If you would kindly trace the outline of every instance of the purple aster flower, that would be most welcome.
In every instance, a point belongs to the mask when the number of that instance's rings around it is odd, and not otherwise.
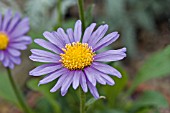
[[[48,83],[58,78],[56,85],[49,92],[54,92],[61,88],[61,95],[64,96],[67,92],[71,84],[75,90],[80,85],[85,93],[89,89],[91,93],[95,98],[99,98],[98,92],[96,88],[96,83],[114,85],[115,83],[109,75],[117,76],[118,78],[122,77],[121,73],[114,68],[106,64],[102,63],[103,62],[117,61],[123,59],[126,55],[126,48],[122,48],[117,50],[110,50],[96,54],[96,51],[105,47],[117,40],[119,36],[118,32],[113,32],[105,36],[104,36],[108,29],[108,25],[101,25],[94,31],[95,25],[97,24],[93,23],[88,27],[86,29],[83,36],[82,35],[82,24],[80,20],[78,20],[75,25],[74,32],[72,28],[67,29],[66,34],[62,28],[58,28],[58,31],[48,32],[47,31],[43,33],[44,36],[48,41],[41,39],[35,39],[35,43],[47,49],[51,52],[42,50],[34,49],[31,50],[32,54],[30,57],[31,60],[38,62],[42,62],[46,63],[30,71],[30,75],[36,76],[40,76],[46,74],[48,75],[40,81],[39,85]],[[82,42],[80,41],[82,37]]]
[[[11,10],[9,10],[5,13],[4,18],[0,13],[0,60],[3,64],[5,67],[9,67],[9,68],[13,69],[15,64],[19,65],[21,62],[20,56],[21,54],[20,50],[24,50],[27,49],[27,45],[31,43],[31,39],[30,37],[25,35],[29,30],[29,22],[28,18],[21,19],[19,12],[18,14],[17,12],[13,18]]]

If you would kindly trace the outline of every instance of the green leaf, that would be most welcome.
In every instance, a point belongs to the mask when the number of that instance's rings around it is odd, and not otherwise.
[[[100,96],[98,99],[92,98],[87,101],[85,105],[85,108],[86,110],[97,101],[101,99],[105,99],[107,97],[103,96]]]
[[[159,92],[155,91],[146,91],[140,96],[142,97],[138,97],[140,98],[134,102],[134,105],[133,105],[131,110],[130,113],[137,113],[135,112],[139,110],[139,109],[147,107],[147,108],[149,107],[168,108],[168,106],[169,106],[167,101],[163,95]]]
[[[1,75],[0,84],[0,97],[15,104],[19,106],[19,104],[15,95],[11,86],[10,82],[6,73],[5,72],[1,72],[0,77]]]
[[[37,91],[43,94],[45,98],[49,101],[56,113],[61,113],[61,111],[60,107],[61,109],[60,105],[56,100],[55,95],[57,94],[52,93],[51,94],[49,90],[51,89],[51,84],[42,85],[38,87],[38,85],[39,79],[31,79],[27,84],[30,89]]]
[[[129,93],[132,93],[137,86],[143,82],[147,81],[151,79],[161,77],[168,76],[169,73],[170,75],[170,68],[169,70],[170,64],[170,46],[169,46],[164,49],[152,55],[148,58],[140,69],[136,76],[135,80],[134,80],[130,89],[129,88]]]

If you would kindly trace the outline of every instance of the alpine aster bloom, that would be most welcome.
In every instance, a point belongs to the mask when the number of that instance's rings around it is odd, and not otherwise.
[[[18,14],[17,12],[13,18],[11,10],[8,10],[3,17],[1,13],[0,14],[0,60],[3,64],[5,67],[9,67],[9,68],[13,69],[15,64],[19,65],[21,63],[20,54],[21,56],[20,50],[24,50],[27,49],[27,45],[31,43],[31,39],[30,37],[25,35],[29,30],[29,22],[28,18],[21,19],[19,12]]]
[[[102,63],[103,62],[117,61],[122,59],[126,56],[125,51],[126,53],[126,48],[115,50],[110,50],[96,54],[96,51],[105,47],[109,45],[113,42],[117,40],[119,36],[118,32],[113,32],[105,36],[104,36],[108,29],[108,25],[102,25],[97,28],[93,33],[93,31],[96,25],[97,24],[93,23],[88,27],[86,29],[83,36],[82,35],[82,24],[80,20],[78,20],[75,25],[74,32],[71,28],[67,29],[66,34],[62,28],[58,28],[58,31],[48,32],[47,31],[43,33],[44,36],[48,41],[41,39],[35,39],[35,43],[51,51],[52,52],[42,50],[34,49],[31,50],[32,54],[30,57],[31,60],[38,62],[42,62],[46,63],[30,71],[30,75],[36,76],[40,76],[46,74],[48,75],[40,81],[39,85],[48,83],[58,78],[56,85],[49,92],[54,92],[61,88],[61,95],[64,96],[67,92],[71,84],[75,90],[80,84],[84,92],[87,92],[89,88],[91,93],[95,98],[99,98],[98,92],[96,88],[96,83],[98,82],[104,85],[106,84],[113,85],[115,84],[111,77],[108,76],[108,74],[121,78],[121,73],[114,68],[106,64]],[[82,41],[81,38],[82,37]]]

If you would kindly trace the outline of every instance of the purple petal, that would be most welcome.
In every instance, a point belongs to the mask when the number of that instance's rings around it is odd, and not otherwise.
[[[27,46],[22,44],[23,43],[13,43],[8,46],[11,48],[13,48],[19,50],[23,50],[27,49]]]
[[[99,98],[99,95],[97,90],[95,86],[93,86],[88,80],[87,84],[89,88],[92,95],[97,99]]]
[[[8,57],[7,53],[5,53],[5,56],[3,61],[2,62],[5,67],[8,67],[10,62],[10,61]]]
[[[9,63],[9,68],[12,69],[14,69],[14,63],[12,62]]]
[[[15,29],[11,32],[10,37],[14,38],[19,37],[25,34],[29,31],[30,27],[29,29],[29,19],[27,18],[23,18],[25,19],[21,19],[23,20],[21,21],[16,25]]]
[[[61,87],[68,75],[68,73],[63,74],[60,78],[59,78],[57,83],[56,84],[50,91],[51,92],[55,92]]]
[[[47,31],[46,30],[43,34],[45,38],[55,45],[60,48],[64,48],[65,44],[64,46],[64,42],[63,44],[59,38],[59,36],[57,36],[57,33],[53,32],[54,33],[51,33]],[[53,34],[55,33],[56,35]]]
[[[113,32],[109,34],[99,41],[93,48],[94,51],[96,51],[100,49],[109,45],[115,41],[119,38],[119,36],[118,32]]]
[[[66,44],[69,43],[70,43],[70,41],[67,35],[62,28],[58,28],[58,30],[57,31],[59,36],[64,40]]]
[[[0,12],[0,29],[1,31],[2,21],[2,16]]]
[[[14,31],[14,29],[18,23],[20,19],[20,14],[18,13],[17,12],[11,21],[7,30],[8,33],[12,32],[13,29]]]
[[[93,74],[96,80],[100,83],[104,85],[106,84],[106,80],[100,76],[101,74],[101,72],[97,70],[92,67],[90,67],[91,74],[90,72],[91,76]],[[94,85],[91,81],[91,83],[95,86],[96,82]]]
[[[95,74],[96,74],[91,67],[88,67],[84,69],[84,71],[89,81],[95,86],[96,86],[96,81]]]
[[[96,23],[92,23],[88,28],[85,29],[87,30],[85,30],[82,42],[85,43],[87,43],[89,39],[90,38],[93,31],[96,25]]]
[[[89,44],[94,40],[92,39],[97,37],[96,36],[100,34],[104,28],[103,24],[102,26],[101,24],[91,35],[91,36],[88,41],[88,45]]]
[[[46,41],[42,39],[35,39],[34,42],[43,47],[44,48],[45,48],[54,52],[58,54],[62,53],[62,50],[60,49],[56,46],[51,43]]]
[[[70,71],[69,74],[63,83],[61,89],[61,95],[63,96],[67,93],[68,89],[70,86],[73,80],[74,72],[75,71]]]
[[[34,69],[28,73],[30,74],[28,75],[39,76],[44,75],[55,71],[63,67],[62,66],[61,64],[55,65],[57,64],[45,64],[40,66],[39,66]]]
[[[5,31],[6,30],[8,25],[11,19],[12,15],[12,14],[11,10],[8,10],[5,14],[2,25],[2,31]]]
[[[101,28],[99,28],[98,32],[94,32],[91,37],[91,41],[89,41],[89,45],[93,47],[96,45],[99,40],[101,40],[107,31],[108,29],[108,25],[106,25],[102,26]],[[97,30],[96,29],[96,31],[97,31]]]
[[[21,55],[20,51],[16,50],[18,49],[10,48],[10,45],[7,50],[9,54],[10,54],[15,57],[20,56]]]
[[[79,20],[75,23],[74,32],[74,38],[75,42],[79,42],[81,38],[82,32],[82,24],[80,20]]]
[[[81,73],[82,72],[78,70],[76,71],[75,71],[73,79],[73,88],[76,89],[77,89],[77,88],[79,85]]]
[[[109,76],[103,73],[100,74],[102,78],[103,77],[106,81],[106,83],[110,85],[114,85],[115,83],[113,79]]]
[[[97,62],[93,62],[93,64],[91,66],[96,69],[99,70],[99,71],[104,73],[107,74],[113,75],[119,77],[117,78],[121,78],[122,77],[121,73],[114,68],[106,64],[101,63]]]
[[[37,55],[35,56],[46,57],[54,59],[61,59],[59,58],[61,57],[56,54],[54,54],[50,52],[42,50],[36,49],[31,49],[32,54]]]
[[[14,63],[18,65],[21,64],[21,58],[20,57],[16,57],[9,55],[9,59]]]
[[[50,74],[41,80],[40,79],[39,85],[44,84],[46,84],[56,79],[68,71],[64,68],[63,68],[61,69],[60,69],[56,71],[51,74]]]
[[[52,59],[48,57],[42,57],[34,55],[32,55],[28,57],[33,61],[39,62],[50,63],[59,63],[59,61],[60,59],[55,58],[57,59]]]
[[[80,84],[84,92],[87,92],[88,90],[86,80],[85,74],[81,71]]]
[[[4,58],[4,53],[1,49],[0,51],[0,60],[1,62]]]
[[[67,29],[67,33],[70,41],[71,43],[74,42],[75,42],[74,37],[74,33],[72,28],[68,28],[70,29]]]
[[[26,42],[26,44],[31,44],[32,42],[32,41],[31,37],[27,36],[20,36],[22,37],[18,37],[10,40],[12,42],[17,42],[17,43],[19,42],[24,43],[22,42]]]
[[[94,57],[94,61],[102,61],[104,62],[117,61],[122,59],[127,56],[126,55],[125,51],[126,53],[126,48],[121,48],[123,49],[114,50],[110,50],[100,53],[95,56]]]

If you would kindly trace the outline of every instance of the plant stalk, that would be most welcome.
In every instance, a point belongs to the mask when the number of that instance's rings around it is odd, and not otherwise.
[[[7,69],[8,77],[9,79],[14,92],[18,100],[18,101],[24,112],[25,113],[33,113],[29,107],[27,105],[23,97],[16,84],[12,76],[11,71],[8,67]]]
[[[86,99],[86,95],[85,94],[81,88],[79,88],[80,98],[80,113],[86,113],[85,106]]]

